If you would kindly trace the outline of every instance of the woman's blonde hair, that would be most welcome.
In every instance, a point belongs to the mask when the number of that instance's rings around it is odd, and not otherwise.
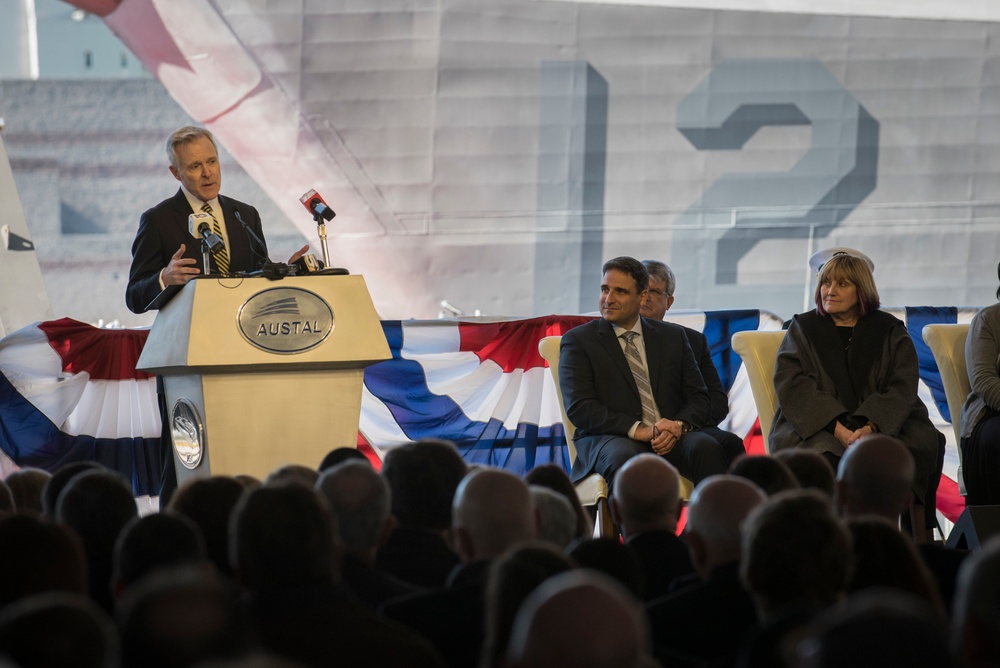
[[[838,254],[826,262],[820,269],[814,299],[818,314],[827,315],[822,305],[821,292],[821,287],[828,277],[832,280],[847,280],[856,286],[860,309],[860,318],[879,309],[880,305],[880,299],[872,272],[865,260],[848,254]]]

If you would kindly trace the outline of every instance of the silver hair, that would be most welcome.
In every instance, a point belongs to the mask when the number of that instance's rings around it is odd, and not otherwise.
[[[328,502],[336,517],[342,542],[346,549],[354,552],[367,550],[376,546],[383,524],[388,516],[391,505],[391,493],[387,481],[366,462],[349,460],[327,470],[320,476],[315,488]]]
[[[666,296],[673,296],[676,286],[676,280],[675,275],[669,266],[662,262],[654,260],[643,260],[642,263],[647,268],[650,278],[656,278],[664,281],[666,288]]]
[[[179,159],[177,155],[177,146],[190,143],[201,138],[207,138],[218,151],[218,146],[211,132],[204,128],[193,126],[184,126],[174,131],[167,140],[166,146],[166,150],[169,162],[175,169],[179,169]]]

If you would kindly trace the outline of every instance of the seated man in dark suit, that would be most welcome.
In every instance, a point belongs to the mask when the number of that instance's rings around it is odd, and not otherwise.
[[[265,651],[304,666],[440,666],[440,658],[427,642],[404,628],[379,618],[338,584],[340,574],[336,519],[314,491],[292,482],[272,487],[264,486],[246,492],[234,510],[231,522],[232,545],[231,560],[236,579],[242,585],[252,636]]]
[[[765,494],[750,481],[730,475],[709,477],[696,488],[689,501],[685,538],[700,581],[649,603],[647,609],[657,658],[665,665],[675,666],[698,665],[732,665],[745,632],[754,626],[756,618],[753,600],[740,582],[739,565],[741,554],[741,524],[751,510],[765,501]]]
[[[674,579],[692,574],[694,570],[687,546],[676,534],[681,505],[679,490],[680,484],[676,468],[652,453],[642,453],[629,460],[619,471],[610,501],[612,514],[628,548],[638,557],[644,581],[643,599],[647,601],[667,594]]]
[[[376,567],[400,579],[423,588],[444,587],[451,570],[461,562],[449,542],[452,524],[452,503],[457,488],[467,473],[467,466],[453,443],[436,439],[425,439],[394,448],[386,454],[381,473],[388,483],[391,491],[391,511],[399,523],[377,553]]]
[[[567,414],[576,430],[574,438],[578,454],[571,476],[575,483],[595,471],[613,484],[614,473],[634,455],[650,451],[666,458],[685,476],[697,482],[710,475],[726,472],[727,456],[718,441],[699,430],[707,421],[711,409],[708,392],[684,330],[677,326],[640,317],[640,307],[647,294],[648,272],[642,263],[630,257],[619,257],[605,263],[599,302],[602,318],[572,329],[562,336],[559,375]]]
[[[743,440],[735,434],[718,428],[719,424],[729,415],[729,399],[718,374],[706,336],[701,332],[691,328],[682,326],[691,346],[710,397],[710,411],[701,430],[719,442],[730,462],[746,452]],[[649,273],[649,281],[646,298],[640,308],[640,315],[660,322],[675,301],[676,278],[670,267],[661,262],[653,260],[644,260],[643,263]]]
[[[429,640],[443,656],[446,664],[454,668],[477,665],[484,638],[485,591],[490,567],[493,561],[509,549],[535,538],[537,529],[536,513],[527,485],[515,475],[499,469],[480,468],[467,475],[456,491],[453,509],[453,529],[456,546],[463,563],[454,569],[445,588],[416,594],[386,602],[381,609],[384,615],[410,628]]]
[[[874,434],[858,440],[840,460],[835,483],[835,504],[840,515],[845,518],[873,515],[883,517],[894,525],[898,525],[901,514],[907,512],[913,495],[911,491],[915,467],[911,452],[901,441],[884,434]],[[958,572],[967,553],[932,543],[918,544],[918,551],[935,579],[944,604],[950,610],[955,594]]]
[[[362,602],[374,609],[389,599],[417,592],[419,588],[396,578],[375,566],[376,555],[380,547],[395,528],[396,520],[390,513],[390,491],[387,481],[376,472],[368,462],[354,460],[341,463],[325,471],[316,483],[316,489],[327,501],[337,520],[343,552],[341,568],[342,583]]]

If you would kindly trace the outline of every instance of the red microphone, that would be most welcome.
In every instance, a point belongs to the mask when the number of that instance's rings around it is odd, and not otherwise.
[[[314,189],[311,189],[301,197],[300,201],[313,216],[317,216],[328,221],[333,219],[336,214],[326,203],[323,199]]]

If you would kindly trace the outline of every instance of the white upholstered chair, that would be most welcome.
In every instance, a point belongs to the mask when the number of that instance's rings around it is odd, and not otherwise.
[[[577,494],[583,506],[596,506],[597,512],[595,536],[611,536],[614,532],[614,525],[611,516],[608,498],[609,488],[607,481],[598,473],[593,473],[575,485]],[[559,359],[561,336],[548,336],[539,341],[539,352],[542,358],[546,360],[555,386],[562,418],[571,465],[575,462],[577,454],[573,438],[575,430],[567,415],[559,380]],[[693,486],[691,481],[681,476],[680,481],[681,495],[684,500],[689,499]]]
[[[769,331],[739,331],[731,337],[732,348],[742,359],[747,373],[758,414],[766,453],[770,454],[769,432],[778,405],[776,391],[774,385],[774,372],[777,353],[785,334],[785,330]]]
[[[960,492],[964,497],[966,493],[962,470],[960,440],[961,442],[961,427],[960,420],[962,407],[971,390],[965,355],[965,346],[970,325],[966,323],[956,324],[940,324],[927,324],[922,330],[922,337],[930,348],[939,369],[955,436],[955,440],[959,453],[958,481]]]

